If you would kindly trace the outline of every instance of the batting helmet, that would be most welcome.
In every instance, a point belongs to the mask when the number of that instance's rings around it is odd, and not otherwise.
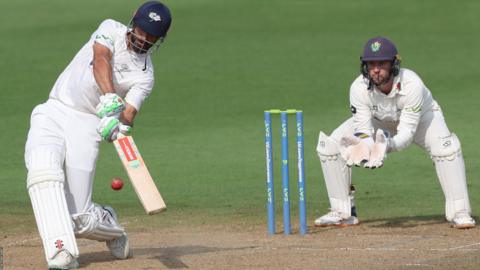
[[[171,15],[168,7],[161,3],[157,1],[149,1],[140,6],[134,15],[131,21],[131,27],[138,27],[147,33],[153,36],[163,38],[165,37],[169,29],[171,22]]]

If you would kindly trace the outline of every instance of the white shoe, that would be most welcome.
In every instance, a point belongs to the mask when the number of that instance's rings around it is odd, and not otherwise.
[[[337,226],[343,227],[350,226],[358,225],[359,223],[359,219],[355,216],[351,216],[347,218],[343,218],[341,213],[336,211],[331,211],[328,213],[318,218],[314,221],[314,225],[318,227]]]
[[[108,241],[106,241],[106,244],[111,253],[115,258],[120,259],[127,259],[131,254],[130,255],[129,241],[126,233],[125,232],[122,236],[112,240]]]
[[[115,258],[120,259],[126,259],[131,255],[130,252],[129,241],[126,233],[123,234],[123,235],[115,239],[106,241],[106,244],[111,253]],[[117,216],[114,210],[109,206],[104,206],[103,208],[111,214],[116,224],[120,224],[118,222]]]
[[[452,226],[453,228],[462,229],[467,229],[474,228],[476,224],[474,219],[467,213],[457,213],[453,219],[452,220]]]
[[[58,252],[52,259],[48,261],[48,266],[49,270],[65,270],[78,268],[79,264],[75,257],[67,250],[63,249]]]

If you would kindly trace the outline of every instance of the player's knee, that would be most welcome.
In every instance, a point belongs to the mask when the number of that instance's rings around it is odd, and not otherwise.
[[[63,183],[65,179],[64,171],[62,170],[63,162],[63,158],[61,154],[57,152],[46,148],[41,147],[32,149],[27,152],[25,157],[26,165],[28,170],[27,181],[27,188],[39,183],[48,182],[59,182]]]
[[[340,150],[337,142],[333,139],[322,132],[320,132],[317,147],[316,149],[319,156],[337,156],[340,154]]]
[[[63,170],[53,169],[46,169],[44,170],[31,170],[28,172],[27,181],[27,189],[37,184],[43,184],[41,183],[50,184],[56,182],[62,183],[63,184],[65,179]]]
[[[452,132],[450,136],[444,137],[438,137],[433,140],[430,149],[430,154],[433,160],[454,160],[457,156],[461,154],[461,146],[460,142],[455,134]]]

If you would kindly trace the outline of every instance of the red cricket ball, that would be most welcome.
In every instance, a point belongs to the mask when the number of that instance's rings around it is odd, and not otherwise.
[[[115,178],[112,178],[111,184],[111,188],[114,190],[118,190],[122,189],[123,185],[123,181],[122,179],[118,177],[113,177]]]

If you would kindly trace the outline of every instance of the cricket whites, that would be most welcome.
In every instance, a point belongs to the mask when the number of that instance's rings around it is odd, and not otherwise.
[[[124,167],[137,194],[147,214],[155,214],[166,210],[166,205],[155,184],[136,146],[132,137],[130,136],[122,136],[113,142]]]

